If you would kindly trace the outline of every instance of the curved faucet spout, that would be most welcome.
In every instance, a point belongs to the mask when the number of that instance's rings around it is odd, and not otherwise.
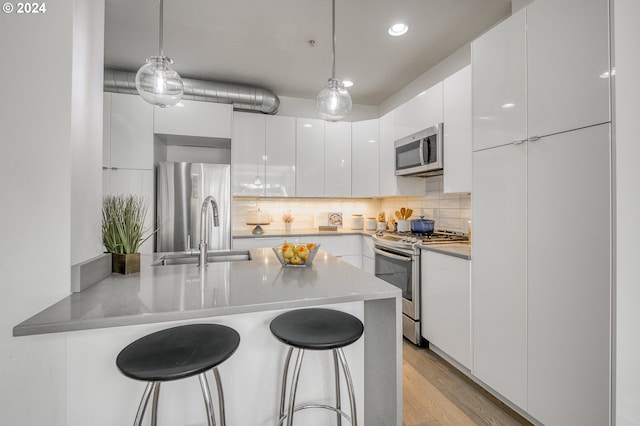
[[[209,206],[212,207],[214,226],[219,227],[219,219],[217,202],[213,196],[207,196],[203,202],[201,209],[200,236],[200,241],[199,248],[200,252],[199,256],[198,267],[207,266],[208,240],[209,236],[207,218]]]

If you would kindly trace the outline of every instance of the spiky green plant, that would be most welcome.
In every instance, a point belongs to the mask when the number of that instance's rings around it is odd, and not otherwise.
[[[102,210],[102,241],[107,251],[111,253],[122,254],[130,254],[137,253],[141,244],[154,234],[147,229],[144,229],[144,221],[147,211],[147,205],[143,196],[127,195],[104,196]]]

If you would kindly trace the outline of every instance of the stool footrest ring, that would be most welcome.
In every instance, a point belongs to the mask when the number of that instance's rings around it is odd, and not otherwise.
[[[351,423],[351,418],[348,414],[341,410],[337,408],[330,405],[322,404],[306,404],[304,405],[296,406],[293,411],[296,412],[306,409],[324,409],[335,412],[335,413],[339,414]],[[288,414],[285,413],[283,416],[281,416],[278,422],[278,425],[282,425],[285,419],[287,418]]]

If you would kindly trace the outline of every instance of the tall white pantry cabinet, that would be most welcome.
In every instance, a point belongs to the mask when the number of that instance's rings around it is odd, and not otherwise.
[[[608,0],[537,0],[479,38],[472,45],[473,115],[474,136],[472,209],[473,219],[472,299],[473,331],[473,375],[545,425],[610,424],[611,278],[611,165],[609,95],[609,39]]]

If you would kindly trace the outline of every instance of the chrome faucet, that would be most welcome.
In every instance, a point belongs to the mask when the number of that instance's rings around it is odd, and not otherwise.
[[[198,263],[198,267],[207,266],[208,240],[209,237],[208,228],[207,216],[209,205],[213,206],[213,218],[214,226],[218,227],[219,223],[218,208],[216,200],[213,196],[207,196],[202,205],[201,211],[200,238],[199,249],[200,251]]]

